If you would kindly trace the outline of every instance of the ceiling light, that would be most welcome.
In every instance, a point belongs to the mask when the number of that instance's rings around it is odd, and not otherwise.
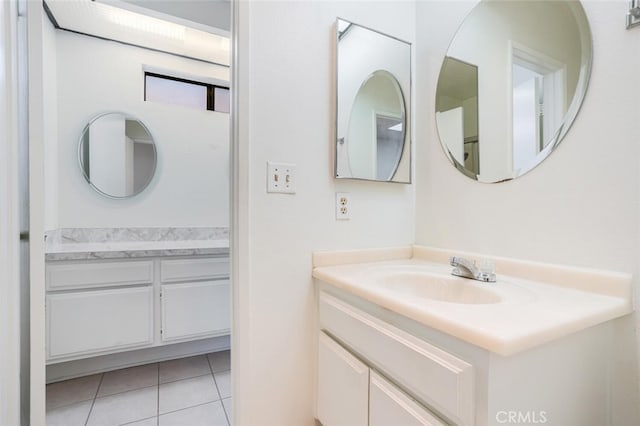
[[[185,37],[185,27],[181,25],[151,17],[126,10],[113,7],[109,7],[105,9],[105,16],[111,22],[120,26],[139,31],[179,41],[184,41]]]

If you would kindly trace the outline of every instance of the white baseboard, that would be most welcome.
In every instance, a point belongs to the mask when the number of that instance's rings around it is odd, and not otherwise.
[[[169,345],[130,351],[47,365],[46,371],[46,382],[50,383],[93,374],[150,363],[220,351],[230,349],[230,335]]]

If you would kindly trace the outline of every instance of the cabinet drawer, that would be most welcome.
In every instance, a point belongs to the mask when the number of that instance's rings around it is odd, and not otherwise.
[[[230,287],[229,280],[211,281],[162,285],[162,341],[165,342],[190,338],[205,337],[212,334],[221,334],[230,332]]]
[[[370,374],[369,405],[369,426],[386,426],[391,425],[414,426],[448,426],[432,413],[408,396],[394,385],[372,370]]]
[[[73,289],[146,284],[153,283],[153,261],[133,261],[131,262],[92,262],[68,264],[46,264],[46,281],[47,289],[52,291]]]
[[[149,345],[153,343],[153,290],[150,286],[133,288],[53,294],[47,295],[47,354],[49,359],[78,357],[82,355],[101,352],[114,352],[120,349]]]
[[[185,259],[165,260],[161,261],[161,282],[173,282],[205,279],[228,278],[230,269],[228,258],[208,258],[206,259]]]
[[[474,373],[472,365],[410,334],[372,316],[322,291],[320,297],[320,327],[329,332],[367,360],[376,368],[394,380],[414,396],[459,425],[472,425],[474,417]]]

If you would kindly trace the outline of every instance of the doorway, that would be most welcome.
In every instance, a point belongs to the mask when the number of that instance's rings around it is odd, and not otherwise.
[[[32,139],[45,142],[39,147],[43,169],[39,171],[33,170],[32,177],[35,177],[35,193],[32,186],[32,200],[41,200],[32,205],[32,209],[51,212],[51,207],[53,202],[55,214],[45,214],[44,218],[40,217],[40,223],[34,223],[31,230],[34,235],[55,229],[74,226],[73,222],[68,220],[69,216],[65,210],[64,205],[68,206],[69,197],[67,191],[79,190],[84,192],[85,198],[91,198],[93,203],[105,207],[112,206],[114,222],[118,222],[119,216],[128,216],[127,209],[144,205],[151,197],[147,191],[158,191],[162,181],[169,173],[169,169],[174,166],[168,161],[180,161],[179,157],[172,155],[165,145],[159,152],[160,159],[159,166],[160,177],[152,181],[148,189],[141,193],[138,198],[127,199],[115,208],[113,202],[118,201],[105,198],[93,191],[83,179],[82,174],[76,164],[67,166],[63,163],[69,160],[69,153],[73,157],[72,164],[77,161],[76,148],[70,145],[76,145],[80,133],[65,129],[71,129],[68,118],[77,113],[74,109],[79,103],[65,101],[50,95],[57,90],[75,89],[79,97],[89,97],[90,90],[81,89],[79,79],[65,79],[63,75],[76,65],[87,65],[70,59],[75,50],[79,50],[80,46],[89,40],[94,44],[99,42],[108,45],[108,49],[114,50],[119,49],[127,51],[127,60],[134,60],[135,56],[130,52],[139,51],[144,51],[156,57],[167,54],[170,59],[166,61],[175,64],[191,61],[195,64],[196,71],[182,73],[177,77],[186,80],[193,80],[200,76],[208,77],[207,84],[213,79],[215,84],[229,86],[229,73],[225,78],[217,76],[212,78],[207,72],[208,64],[216,60],[204,60],[173,52],[162,51],[152,46],[142,46],[130,41],[117,40],[85,33],[79,30],[63,29],[64,19],[57,19],[52,10],[47,10],[47,5],[45,1],[45,9],[35,1],[35,5],[29,4],[30,19],[34,21],[32,32],[40,31],[39,35],[42,39],[42,44],[34,43],[30,55],[34,56],[40,56],[39,62],[32,61],[35,65],[30,77],[42,77],[41,81],[34,82],[31,88],[35,97],[31,98],[32,107],[41,109],[40,114],[30,114],[33,120],[31,126],[36,131],[32,133]],[[170,388],[169,384],[174,385],[183,380],[191,380],[197,378],[203,382],[212,383],[214,387],[204,392],[193,392],[198,396],[209,395],[206,401],[199,401],[197,406],[201,408],[205,405],[217,401],[218,414],[221,413],[228,425],[230,414],[230,400],[225,402],[230,396],[230,372],[229,351],[219,351],[222,347],[218,345],[215,351],[211,352],[212,345],[204,345],[202,339],[183,339],[169,346],[176,347],[182,344],[185,348],[189,342],[195,342],[190,349],[182,351],[164,351],[160,357],[150,362],[138,365],[140,362],[122,361],[121,367],[129,370],[113,369],[118,362],[117,358],[126,351],[119,351],[111,353],[96,352],[85,358],[81,357],[52,363],[51,354],[51,333],[45,333],[51,310],[51,287],[45,287],[45,283],[50,278],[45,276],[45,264],[44,259],[47,254],[45,244],[39,242],[33,245],[31,252],[31,259],[42,259],[32,264],[32,271],[36,271],[32,278],[33,287],[31,296],[32,304],[31,340],[32,344],[31,369],[33,373],[31,387],[33,407],[31,417],[37,425],[37,419],[46,417],[47,408],[41,390],[46,376],[52,377],[57,375],[56,379],[49,381],[59,384],[58,379],[64,375],[60,371],[70,371],[70,364],[82,365],[87,372],[94,368],[94,373],[74,378],[75,373],[69,373],[69,379],[81,382],[85,377],[98,376],[99,380],[95,389],[91,386],[93,397],[84,396],[76,403],[84,403],[96,409],[95,414],[100,406],[100,398],[106,398],[140,389],[156,387],[158,396],[157,401],[161,400],[162,386],[167,384],[166,389]],[[225,205],[227,210],[222,215],[228,220],[229,216],[229,186],[228,182],[229,176],[229,118],[226,114],[226,128],[227,146],[226,151],[222,150],[222,155],[226,157],[226,165],[219,167],[210,167],[218,173],[226,174],[227,184],[226,193],[221,196],[219,204]],[[203,158],[198,153],[198,147],[195,141],[187,136],[199,133],[191,130],[191,134],[185,133],[184,137],[172,139],[173,143],[180,146],[186,154],[181,158]],[[143,385],[149,384],[145,382],[155,374],[149,372],[156,368],[158,383],[136,389],[127,388],[127,382],[137,377]],[[166,291],[171,290],[184,290],[186,287],[176,288],[185,280],[172,282],[166,281],[149,284],[149,288],[156,285]],[[161,416],[179,412],[197,405],[189,405],[169,407],[162,410],[158,407],[155,417],[160,418]],[[108,70],[111,74],[116,74],[126,67],[127,61],[112,61]],[[165,72],[172,77],[176,77],[175,66],[157,67],[152,70]],[[138,2],[133,1],[127,2],[116,2],[129,11],[138,10]],[[57,63],[47,71],[46,67],[51,63],[51,47],[60,48],[56,57]],[[99,74],[93,74],[95,87],[100,88],[108,87],[104,78],[100,78]],[[113,103],[109,103],[109,92],[103,91],[101,99],[104,103],[106,109],[113,109]],[[108,366],[103,367],[104,371],[95,367],[87,367],[90,357],[94,365],[97,360],[101,362],[109,362]],[[162,268],[161,261],[151,260],[146,258],[142,261],[150,261],[155,275]],[[64,188],[64,181],[72,181],[64,176],[68,171],[71,175],[75,174],[76,179],[70,188]],[[53,157],[59,160],[56,164],[57,170],[52,171],[48,167],[52,151]],[[205,278],[196,278],[195,284],[206,293]],[[155,209],[149,216],[151,221],[162,215],[162,209]],[[59,186],[57,193],[53,194],[49,191],[52,181],[58,182]],[[155,19],[169,11],[165,10],[161,11],[156,10],[149,13]],[[46,312],[40,309],[39,300],[47,299],[48,306]],[[86,204],[76,203],[73,207],[80,210],[90,211]],[[158,318],[158,306],[152,307],[155,323],[162,322]],[[49,111],[52,106],[48,102],[56,104],[58,119]],[[86,116],[82,117],[85,121],[98,111],[92,111],[86,108]],[[69,295],[72,289],[62,289],[55,296]],[[78,224],[78,228],[88,229],[92,225],[86,221]],[[115,291],[115,286],[111,285],[97,289],[101,291]],[[181,2],[154,2],[162,6],[167,7]],[[94,62],[100,61],[94,54],[99,50],[93,49],[94,55],[84,55],[84,59],[91,57]],[[108,383],[113,383],[114,389],[123,390],[114,394],[108,390]],[[145,91],[134,88],[135,96],[143,97]],[[57,408],[65,407],[70,408],[73,403],[64,403],[58,402]],[[143,81],[144,71],[143,67],[139,67],[140,81]],[[216,151],[216,145],[212,143],[207,146],[210,151]],[[107,6],[105,2],[91,2],[100,7]],[[172,371],[192,372],[172,376]],[[40,349],[45,341],[48,349],[46,353]],[[73,48],[61,47],[70,40]],[[170,339],[156,336],[156,340],[167,341]],[[181,16],[177,21],[189,20],[189,17]],[[126,92],[118,92],[118,96],[123,97],[127,96]],[[195,124],[195,119],[188,122],[192,129]],[[55,363],[58,373],[51,375]],[[42,95],[40,99],[41,106],[36,98],[38,92]],[[55,81],[57,87],[51,88],[50,81]],[[214,223],[214,227],[219,228],[223,226],[219,223]],[[91,411],[88,412],[86,422],[91,418]],[[135,30],[130,28],[123,32],[130,33]],[[166,118],[175,118],[175,115],[167,114]],[[153,40],[158,41],[158,34],[154,34]],[[169,108],[156,105],[155,109]],[[39,39],[28,34],[33,41]],[[119,263],[112,259],[106,263]],[[145,417],[135,421],[148,419],[152,417]],[[158,222],[154,222],[154,227],[158,228]],[[180,260],[191,260],[182,256]],[[122,228],[122,221],[116,225]],[[163,333],[154,330],[152,334]],[[140,104],[145,103],[144,99],[140,99]],[[209,114],[222,114],[219,112],[212,112]],[[117,209],[121,209],[126,213],[120,213]],[[193,186],[187,189],[193,192]],[[187,192],[178,188],[178,192]],[[125,421],[134,421],[128,417]],[[179,205],[174,198],[172,202]],[[177,301],[180,295],[172,300]],[[230,341],[227,331],[227,342]],[[132,22],[124,20],[125,24]],[[47,72],[53,69],[55,73]],[[135,226],[141,226],[139,221]],[[45,364],[50,365],[45,370]],[[227,38],[231,35],[227,31]],[[53,75],[54,79],[47,79]],[[155,297],[154,289],[151,293]],[[226,64],[228,71],[230,65]],[[138,350],[137,346],[131,348]],[[53,420],[48,423],[55,424]],[[49,37],[54,33],[54,38]],[[157,124],[152,127],[157,129]],[[227,16],[231,15],[227,10]],[[149,65],[148,61],[143,65]],[[55,403],[50,407],[56,407]],[[119,381],[116,378],[124,379]],[[40,70],[38,64],[42,66]],[[51,385],[51,389],[56,385]]]
[[[511,78],[512,84],[511,99],[513,154],[513,170],[526,169],[537,155],[547,147],[554,139],[566,112],[566,64],[563,63],[523,45],[511,42],[510,46]]]

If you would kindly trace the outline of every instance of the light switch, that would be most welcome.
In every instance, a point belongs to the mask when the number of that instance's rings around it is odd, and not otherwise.
[[[267,162],[267,193],[281,193],[294,194],[296,191],[295,183],[296,184],[295,174],[296,166],[295,164]]]

